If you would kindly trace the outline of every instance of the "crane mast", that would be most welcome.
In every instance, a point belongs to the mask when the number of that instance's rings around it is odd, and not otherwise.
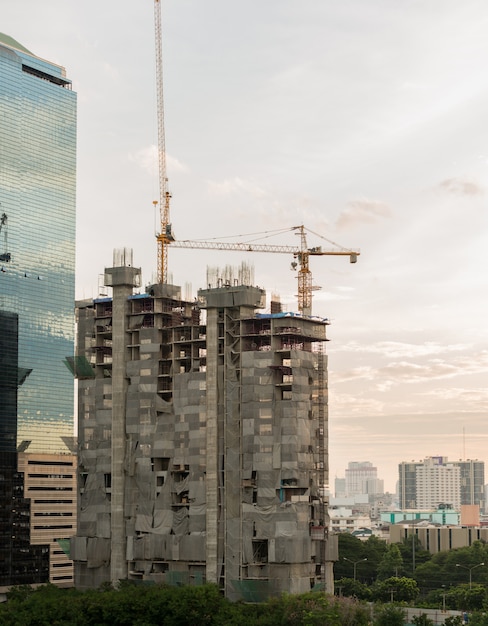
[[[173,239],[171,232],[170,217],[170,201],[171,195],[168,189],[168,181],[166,169],[165,133],[164,124],[163,76],[162,41],[161,10],[162,0],[154,0],[155,43],[156,69],[157,105],[158,139],[158,160],[159,182],[159,201],[153,201],[156,208],[159,202],[160,230],[156,236],[157,242],[157,277],[159,283],[168,283],[168,245]]]
[[[302,225],[299,232],[301,241],[300,248],[300,252],[296,254],[300,267],[298,274],[298,307],[300,312],[306,314],[311,315],[312,301],[312,292],[313,288],[312,281],[312,274],[309,265],[309,252],[307,248],[307,244],[305,230]]]

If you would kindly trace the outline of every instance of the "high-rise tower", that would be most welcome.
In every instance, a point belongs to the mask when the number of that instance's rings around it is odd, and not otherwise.
[[[0,394],[0,461],[5,479],[0,486],[2,502],[2,547],[3,556],[0,560],[0,585],[50,581],[59,584],[72,584],[72,565],[57,540],[69,537],[74,532],[76,492],[73,488],[76,464],[73,434],[73,380],[64,361],[73,355],[74,326],[76,125],[76,96],[63,68],[36,56],[10,37],[0,33]]]
[[[113,296],[78,303],[78,353],[76,360],[79,389],[80,502],[78,532],[72,543],[77,586],[89,587],[126,578],[180,584],[217,583],[229,598],[253,600],[284,592],[304,592],[321,582],[333,593],[332,562],[336,556],[333,538],[329,539],[324,486],[328,479],[327,446],[327,371],[325,350],[327,320],[283,312],[275,305],[268,314],[260,312],[265,303],[265,291],[253,285],[245,267],[238,276],[223,275],[207,278],[207,286],[194,301],[183,301],[178,286],[159,284],[148,287],[144,293],[131,293],[141,277],[126,257],[125,264],[105,270],[105,283],[113,288]]]

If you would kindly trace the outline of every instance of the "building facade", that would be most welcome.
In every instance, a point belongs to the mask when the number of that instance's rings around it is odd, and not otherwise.
[[[436,524],[427,523],[421,526],[413,524],[397,522],[389,527],[389,543],[400,543],[413,537],[411,536],[416,536],[423,548],[427,550],[432,554],[472,546],[474,542],[480,542],[486,543],[488,540],[488,528],[460,526],[440,526]]]
[[[0,462],[4,479],[0,486],[10,507],[1,513],[3,548],[8,556],[0,565],[0,585],[53,581],[57,574],[48,564],[61,561],[57,539],[66,539],[74,532],[76,511],[73,478],[68,498],[60,497],[57,485],[60,457],[70,458],[71,468],[76,466],[76,451],[74,443],[73,380],[65,363],[67,357],[72,358],[74,349],[75,221],[76,131],[76,96],[63,68],[37,57],[9,36],[0,34],[0,343],[0,389],[2,396],[0,412]],[[50,506],[45,502],[41,505],[46,531],[30,549],[32,534],[32,500],[25,487],[23,470],[30,465],[30,454],[42,465],[45,484],[39,485],[38,500],[64,500],[72,509],[63,516],[72,522],[59,525],[59,509],[50,518]],[[19,468],[19,454],[24,458],[23,465]],[[72,579],[63,579],[62,584],[72,584]],[[16,519],[22,509],[22,520]]]
[[[485,481],[484,462],[477,460],[456,461],[456,464],[460,469],[461,505],[479,505],[480,511],[484,513],[486,504],[485,499]]]
[[[437,457],[428,457],[422,461],[403,462],[399,466],[399,505],[401,510],[410,509],[427,509],[436,508],[440,505],[447,504],[458,511],[462,505],[478,505],[483,512],[484,508],[484,462],[473,460],[449,462],[447,457],[435,456]]]
[[[346,496],[351,496],[363,494],[373,495],[382,494],[384,491],[384,485],[382,480],[378,479],[377,472],[377,468],[370,462],[364,461],[362,462],[349,462],[348,467],[345,471],[345,482]]]
[[[326,321],[278,312],[260,315],[266,294],[245,279],[210,281],[195,302],[182,301],[179,287],[155,284],[144,293],[132,294],[141,277],[127,261],[105,271],[106,284],[113,288],[113,297],[78,303],[78,352],[75,363],[79,380],[80,503],[78,533],[72,544],[77,586],[88,587],[121,579],[154,580],[171,584],[215,582],[229,598],[254,600],[283,592],[303,592],[320,582],[333,589],[332,561],[335,556],[333,540],[327,537],[327,510],[323,487],[328,479],[327,438]]]

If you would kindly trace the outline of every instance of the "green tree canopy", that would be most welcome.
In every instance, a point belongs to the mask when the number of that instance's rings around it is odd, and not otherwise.
[[[335,579],[354,577],[354,562],[357,562],[356,569],[356,579],[364,583],[371,584],[376,578],[379,564],[387,548],[386,543],[375,536],[370,536],[365,542],[354,536],[347,533],[338,534],[339,555],[339,559],[334,565],[334,573]]]
[[[478,610],[482,609],[487,599],[487,593],[484,585],[478,584],[463,584],[450,588],[446,595],[446,606],[456,610]]]
[[[373,600],[377,600],[381,602],[395,601],[397,602],[404,601],[409,602],[415,599],[419,593],[419,589],[415,580],[405,577],[391,577],[381,581],[377,581],[372,588],[372,594]]]
[[[397,544],[401,554],[402,555],[404,571],[405,575],[413,575],[414,569],[420,565],[429,561],[432,557],[431,553],[427,550],[424,549],[417,535],[412,535],[407,537],[401,542]]]
[[[399,607],[389,604],[385,605],[379,605],[375,607],[375,620],[374,622],[375,626],[404,626],[405,622],[405,610]]]
[[[159,626],[249,626],[324,626],[365,626],[369,623],[370,609],[351,598],[339,598],[319,592],[311,592],[299,595],[283,595],[260,604],[231,603],[222,596],[216,585],[174,587],[154,585],[138,585],[125,581],[117,590],[107,585],[97,590],[81,591],[73,589],[60,589],[49,584],[34,590],[27,588],[13,590],[5,603],[0,604],[0,625],[5,626]]]
[[[428,562],[418,565],[415,571],[415,578],[422,590],[431,590],[441,588],[444,584],[446,588],[463,583],[469,583],[471,577],[471,583],[488,584],[488,550],[486,544],[476,541],[472,546],[436,553]]]
[[[361,600],[371,600],[371,590],[369,586],[359,581],[352,578],[342,578],[335,581],[335,594],[339,596],[354,597]]]
[[[381,560],[378,567],[378,579],[382,580],[395,575],[397,577],[403,573],[403,559],[399,548],[397,544],[390,544],[388,547]]]

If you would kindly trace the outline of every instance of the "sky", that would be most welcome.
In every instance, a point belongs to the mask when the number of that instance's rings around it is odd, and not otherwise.
[[[314,281],[313,314],[328,318],[330,479],[343,476],[349,461],[372,461],[390,492],[395,489],[399,463],[435,455],[488,461],[488,285],[485,252],[488,248],[488,4],[483,0],[340,0],[245,0],[162,0],[166,155],[173,230],[177,239],[234,241],[300,245],[293,227],[302,224],[310,230],[308,245],[331,247],[324,239],[361,252],[355,266],[345,257],[313,257],[310,264]],[[78,96],[77,299],[96,297],[103,268],[111,266],[113,249],[132,247],[135,265],[142,268],[144,285],[155,281],[157,216],[152,201],[158,198],[154,10],[153,0],[3,0],[0,29],[38,56],[64,66]],[[280,296],[285,310],[296,310],[297,279],[287,255],[170,249],[168,268],[174,283],[193,295],[206,284],[206,268],[246,262],[254,266],[255,283]]]

